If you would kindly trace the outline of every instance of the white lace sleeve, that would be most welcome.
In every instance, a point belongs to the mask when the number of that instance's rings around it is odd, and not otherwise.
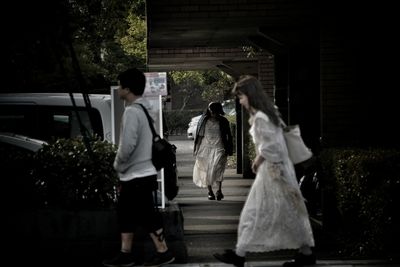
[[[270,162],[281,162],[282,160],[281,146],[277,141],[276,134],[276,130],[274,125],[267,119],[267,120],[261,117],[256,117],[254,121],[254,126],[255,134],[254,138],[256,143],[256,147],[258,154],[262,156],[265,159]]]

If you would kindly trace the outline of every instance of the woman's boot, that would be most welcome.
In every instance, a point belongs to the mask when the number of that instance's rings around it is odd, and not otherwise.
[[[223,199],[224,197],[224,195],[223,195],[221,190],[218,190],[216,193],[216,199],[219,201]]]

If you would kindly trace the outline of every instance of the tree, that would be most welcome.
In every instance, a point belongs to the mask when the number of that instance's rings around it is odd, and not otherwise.
[[[208,102],[216,101],[221,102],[227,99],[232,98],[231,91],[233,87],[234,81],[232,77],[225,73],[221,71],[215,70],[208,70],[203,75],[205,78],[205,83],[206,85],[204,90],[202,93],[202,98]]]
[[[231,98],[230,93],[234,82],[232,77],[218,70],[208,70],[206,71],[174,71],[170,73],[172,85],[180,94],[183,98],[180,110],[184,110],[190,100],[191,100],[196,96],[200,97],[206,102],[217,101],[221,102],[224,100]]]
[[[115,80],[118,73],[132,66],[145,69],[146,55],[146,27],[144,18],[145,12],[145,0],[94,0],[90,1],[82,0],[75,0],[71,5],[71,13],[75,15],[72,21],[80,24],[74,29],[74,44],[77,49],[80,49],[80,61],[84,63],[88,63],[83,69],[88,72],[88,76],[98,75],[102,75],[104,79],[110,82]],[[132,52],[132,47],[137,49]]]
[[[183,97],[182,105],[180,110],[184,110],[188,102],[192,97],[196,95],[200,95],[204,89],[204,78],[201,73],[202,72],[196,71],[173,71],[169,74],[173,80],[174,85],[176,86],[180,93]]]
[[[141,55],[128,53],[121,41],[130,34],[128,30],[131,26],[129,17],[135,15],[143,20],[145,13],[145,0],[54,0],[52,1],[25,1],[23,5],[19,2],[14,2],[7,6],[7,17],[18,18],[18,23],[8,23],[4,34],[7,38],[4,51],[5,77],[8,77],[3,82],[3,90],[16,91],[64,91],[70,88],[75,91],[81,91],[79,87],[83,85],[90,89],[101,87],[109,90],[109,84],[115,80],[117,74],[126,68],[134,66],[141,68],[145,68],[145,61]],[[144,23],[135,25],[143,28],[139,32],[146,32]],[[140,49],[146,49],[142,45]]]
[[[130,13],[128,16],[127,20],[129,27],[127,30],[127,35],[120,37],[119,41],[124,51],[129,55],[133,56],[145,64],[147,51],[146,46],[146,24],[145,20],[136,14]]]

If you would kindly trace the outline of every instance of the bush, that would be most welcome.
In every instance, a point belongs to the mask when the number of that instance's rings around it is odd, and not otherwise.
[[[182,135],[182,134],[186,135],[186,130],[187,132],[189,121],[190,123],[191,118],[202,114],[202,110],[188,110],[182,111],[176,110],[172,110],[170,111],[164,111],[165,120],[167,125],[168,131],[170,135]]]
[[[232,136],[233,148],[233,152],[236,153],[236,140],[237,142],[236,133],[237,129],[236,128],[236,115],[226,115],[226,117],[228,120],[230,124],[230,128]]]
[[[394,236],[400,237],[397,225],[400,221],[397,208],[400,204],[399,192],[400,186],[400,152],[395,150],[375,149],[366,150],[362,149],[330,149],[322,152],[320,156],[322,171],[321,177],[324,183],[325,190],[333,191],[341,221],[340,237],[345,253],[352,255],[382,255],[382,252],[389,252],[393,244]]]
[[[0,143],[0,168],[2,172],[2,186],[3,190],[1,195],[2,199],[3,207],[7,209],[14,210],[29,209],[38,205],[37,195],[35,193],[35,185],[30,173],[34,165],[33,162],[34,152],[11,145],[3,143]]]
[[[97,139],[90,141],[92,153],[89,153],[82,139],[58,139],[57,141],[43,147],[35,156],[35,166],[32,171],[32,175],[36,185],[40,198],[42,207],[76,209],[86,209],[107,208],[112,206],[116,199],[116,191],[118,178],[113,168],[113,162],[116,152],[116,147],[111,143]]]

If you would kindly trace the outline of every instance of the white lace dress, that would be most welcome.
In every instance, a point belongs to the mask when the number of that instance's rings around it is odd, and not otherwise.
[[[306,207],[297,182],[293,165],[289,159],[281,128],[275,126],[263,112],[258,111],[255,115],[250,118],[250,122],[251,126],[250,131],[256,149],[256,153],[261,154],[265,161],[260,165],[244,206],[241,213],[238,229],[238,233],[237,248],[242,251],[253,252],[265,252],[283,249],[297,249],[304,245],[314,247],[314,240]]]
[[[201,141],[197,155],[193,171],[193,183],[199,187],[205,188],[209,185],[214,185],[216,181],[221,182],[223,181],[223,176],[227,162],[227,158],[221,137],[220,128],[219,122],[216,120],[208,119],[205,125],[205,131],[204,136]]]

